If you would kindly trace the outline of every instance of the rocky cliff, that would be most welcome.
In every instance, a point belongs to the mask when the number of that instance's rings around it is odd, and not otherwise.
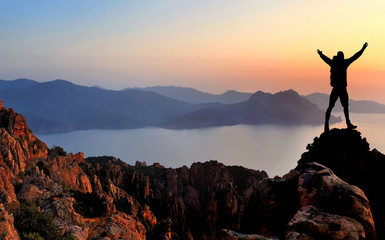
[[[376,149],[370,150],[369,145],[366,138],[362,138],[361,133],[357,131],[350,131],[346,129],[334,129],[329,132],[321,134],[320,137],[315,138],[313,143],[308,145],[308,152],[304,153],[298,163],[297,169],[301,168],[310,162],[317,162],[329,167],[337,175],[343,180],[360,188],[364,191],[369,200],[376,226],[379,239],[385,238],[385,195],[383,191],[380,187],[385,181],[385,177],[382,170],[385,169],[385,156]]]
[[[148,166],[138,161],[133,167],[113,157],[95,157],[85,159],[83,153],[69,154],[59,147],[49,148],[30,131],[24,118],[10,109],[4,108],[0,102],[0,226],[0,239],[209,239],[378,239],[382,239],[384,227],[381,191],[376,187],[381,180],[380,169],[385,159],[383,155],[375,150],[370,151],[367,143],[357,131],[333,130],[316,138],[303,155],[297,167],[283,177],[269,178],[265,172],[234,166],[226,166],[215,161],[194,164],[176,169],[165,168],[159,164]]]

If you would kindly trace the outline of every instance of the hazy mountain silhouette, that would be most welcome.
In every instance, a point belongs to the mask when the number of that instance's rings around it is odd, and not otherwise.
[[[29,119],[32,130],[43,132],[47,132],[68,131],[82,129],[133,128],[162,124],[179,115],[207,106],[207,105],[197,105],[189,104],[162,96],[156,93],[137,90],[116,91],[100,89],[101,88],[80,86],[63,80],[56,80],[54,81],[35,84],[28,87],[20,88],[2,92],[2,98],[6,105],[24,114]]]
[[[182,87],[170,86],[151,86],[153,87],[138,88],[145,91],[150,91],[158,93],[164,96],[168,97],[185,102],[190,103],[212,103],[217,102],[225,104],[229,104],[242,102],[248,100],[252,93],[247,93],[230,90],[226,91],[225,93],[216,95],[200,91],[193,88]]]
[[[354,100],[350,99],[349,102],[349,110],[350,112],[359,113],[385,113],[385,105],[383,104],[378,103],[374,101],[362,100]],[[325,109],[325,111],[328,106],[329,100],[329,96],[328,94],[320,93],[314,93],[304,96],[307,99],[313,103],[314,103],[321,109]],[[339,101],[338,100],[335,107],[335,111],[343,111],[343,109]]]
[[[171,128],[193,128],[241,124],[261,124],[265,123],[278,124],[321,124],[323,119],[323,112],[318,107],[299,95],[293,90],[272,94],[260,92],[255,93],[246,101],[228,105],[217,103],[192,104],[170,98],[151,91],[145,91],[138,89],[128,89],[120,91],[108,90],[97,87],[90,87],[80,86],[64,80],[57,80],[43,83],[24,79],[12,81],[1,81],[1,97],[6,107],[10,107],[26,116],[31,129],[37,132],[60,132],[90,129],[117,129],[138,128],[150,126],[157,126]],[[226,95],[240,96],[237,92],[228,91]],[[339,119],[332,118],[333,123]]]
[[[32,86],[36,84],[38,84],[38,82],[33,80],[22,78],[21,79],[17,79],[12,81],[6,80],[0,80],[0,92],[17,89],[20,89],[26,87]]]
[[[323,123],[324,112],[308,100],[301,97],[298,93],[293,90],[283,91],[275,94],[266,93],[259,91],[255,93],[246,101],[241,103],[225,105],[217,108],[207,108],[188,113],[181,117],[176,119],[164,126],[170,128],[195,128],[226,125],[245,124],[265,124],[269,123],[286,125],[297,124],[319,124]],[[340,121],[340,118],[331,117],[331,122],[335,122]]]

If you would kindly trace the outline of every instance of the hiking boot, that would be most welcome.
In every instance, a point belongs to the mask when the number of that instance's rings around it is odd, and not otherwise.
[[[349,122],[348,124],[347,122],[347,125],[348,129],[353,130],[351,129],[355,129],[358,127]]]

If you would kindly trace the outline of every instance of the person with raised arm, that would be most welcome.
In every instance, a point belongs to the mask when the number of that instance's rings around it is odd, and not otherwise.
[[[329,121],[331,113],[337,99],[340,98],[341,105],[343,106],[345,118],[348,129],[353,129],[358,128],[350,122],[348,105],[349,99],[347,91],[347,69],[351,63],[358,59],[362,54],[368,45],[367,41],[360,50],[351,57],[347,59],[344,59],[344,52],[340,51],[331,59],[326,56],[317,48],[317,52],[320,56],[322,60],[330,66],[330,85],[333,87],[331,92],[329,101],[329,105],[326,111],[325,118],[325,123],[324,130],[325,132],[329,131]]]

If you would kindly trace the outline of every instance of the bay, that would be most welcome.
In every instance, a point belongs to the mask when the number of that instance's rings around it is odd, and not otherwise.
[[[131,165],[137,161],[146,162],[148,166],[157,162],[166,167],[178,168],[185,165],[189,167],[194,162],[203,162],[211,160],[216,160],[227,165],[238,165],[253,169],[266,171],[270,177],[282,176],[295,167],[302,153],[306,151],[307,144],[312,143],[314,138],[320,135],[323,130],[323,126],[288,126],[266,125],[238,125],[230,126],[183,130],[174,130],[159,128],[147,128],[123,130],[86,130],[55,134],[42,134],[37,136],[51,147],[55,145],[63,147],[67,152],[84,152],[86,157],[107,155],[117,157]],[[352,122],[358,125],[358,129],[368,141],[371,148],[376,148],[380,151],[385,153],[385,114],[351,114]],[[330,127],[345,128],[345,124],[341,122]],[[342,113],[332,113],[337,116],[342,116]]]

